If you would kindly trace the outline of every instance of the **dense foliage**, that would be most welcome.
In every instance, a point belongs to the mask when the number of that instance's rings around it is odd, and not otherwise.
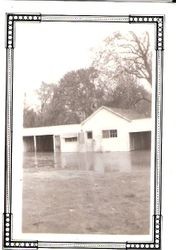
[[[99,107],[103,105],[120,108],[133,109],[146,115],[149,116],[151,111],[151,97],[152,75],[151,54],[150,50],[149,37],[148,33],[144,33],[142,37],[139,37],[131,31],[126,37],[121,35],[120,33],[116,33],[104,40],[104,47],[94,51],[94,58],[91,67],[66,73],[63,77],[57,84],[49,84],[43,82],[38,92],[38,96],[40,100],[40,109],[36,111],[25,105],[24,110],[24,127],[46,126],[53,125],[68,124],[79,123],[87,117]],[[141,79],[145,83],[149,85],[149,89],[146,89],[143,84],[140,83]]]

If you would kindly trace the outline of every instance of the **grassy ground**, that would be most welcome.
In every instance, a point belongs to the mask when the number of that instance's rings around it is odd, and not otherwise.
[[[93,171],[84,171],[49,169],[24,169],[23,188],[23,232],[34,233],[60,233],[113,234],[149,234],[149,224],[150,216],[149,212],[150,204],[150,166],[142,168],[138,167],[129,172],[124,172],[116,171],[104,173],[97,173]]]

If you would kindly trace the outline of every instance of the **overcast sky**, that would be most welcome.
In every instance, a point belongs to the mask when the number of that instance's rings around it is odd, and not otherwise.
[[[102,44],[103,40],[114,32],[118,32],[120,31],[127,32],[132,28],[133,32],[140,33],[146,31],[153,32],[153,25],[145,24],[145,30],[144,29],[144,25],[138,24],[132,24],[100,23],[67,23],[50,22],[46,23],[17,23],[16,32],[15,63],[15,73],[14,75],[16,83],[21,85],[21,90],[27,93],[31,103],[35,103],[36,99],[35,99],[33,91],[39,88],[43,80],[45,83],[56,83],[69,71],[81,68],[86,68],[91,65],[93,53],[91,51],[92,48],[99,48]]]

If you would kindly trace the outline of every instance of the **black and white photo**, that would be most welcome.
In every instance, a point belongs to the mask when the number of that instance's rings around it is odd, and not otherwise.
[[[12,190],[13,225],[24,240],[29,235],[35,245],[38,239],[38,247],[67,246],[68,242],[74,247],[80,246],[90,248],[142,248],[142,245],[152,248],[160,248],[160,217],[161,139],[159,135],[161,131],[162,81],[163,21],[163,16],[78,16],[14,14],[7,14],[7,30],[8,36],[7,45],[8,73],[7,81],[9,88],[8,104],[13,110],[7,108],[7,126],[13,120],[13,140],[7,142],[7,159],[9,166],[17,166],[19,172],[13,173]],[[15,205],[14,198],[19,190],[17,186],[21,188],[20,203]],[[12,162],[8,157],[12,147]],[[6,195],[8,209],[12,208]],[[16,31],[15,40],[12,34]],[[6,191],[10,190],[8,186]]]

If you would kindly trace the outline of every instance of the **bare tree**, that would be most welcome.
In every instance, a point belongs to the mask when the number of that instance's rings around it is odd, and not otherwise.
[[[142,37],[138,37],[134,32],[130,32],[131,35],[130,38],[123,37],[120,39],[122,39],[126,42],[120,46],[124,49],[123,54],[124,52],[123,60],[127,61],[126,62],[126,66],[124,63],[124,68],[127,73],[134,75],[138,78],[141,79],[146,79],[151,86],[152,84],[152,64],[150,47],[150,43],[148,31],[147,33],[146,31]]]
[[[117,32],[106,38],[102,47],[93,50],[94,55],[92,65],[90,68],[67,72],[57,84],[49,84],[43,82],[40,88],[37,92],[41,105],[39,111],[30,110],[29,107],[24,107],[24,126],[45,126],[62,124],[79,123],[92,113],[94,110],[103,105],[112,106],[122,108],[129,108],[137,110],[147,115],[151,113],[151,91],[147,91],[143,84],[140,84],[141,80],[145,80],[151,89],[152,85],[152,57],[150,47],[150,39],[149,34],[145,32],[139,36],[133,32],[129,32],[125,35]]]
[[[102,47],[94,52],[94,56],[93,65],[99,72],[99,77],[96,79],[97,83],[103,87],[109,95],[117,86],[122,84],[126,85],[125,81],[129,81],[129,79],[132,79],[131,83],[132,85],[137,84],[144,84],[148,85],[148,90],[152,85],[152,56],[150,48],[150,40],[149,33],[145,32],[139,35],[138,35],[133,32],[129,32],[126,34],[116,32],[106,38]],[[144,91],[144,94],[140,95],[139,100],[135,100],[137,104],[137,102],[143,100],[151,103],[151,95],[150,91]]]
[[[39,111],[44,112],[47,106],[50,102],[52,99],[54,93],[55,85],[56,84],[50,84],[43,82],[42,81],[41,87],[37,90],[37,94],[39,98],[41,105],[41,110]]]

